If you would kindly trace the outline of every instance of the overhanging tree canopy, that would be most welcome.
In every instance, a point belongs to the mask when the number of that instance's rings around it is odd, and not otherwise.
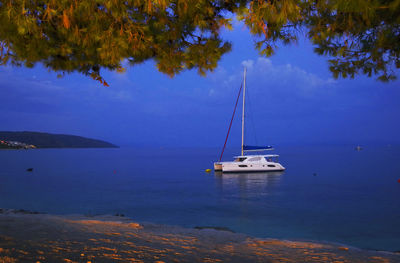
[[[380,80],[387,81],[395,78],[395,70],[400,67],[400,0],[255,0],[249,1],[239,0],[74,0],[9,0],[0,2],[0,59],[2,64],[8,63],[30,67],[37,63],[43,63],[47,68],[61,73],[77,71],[90,76],[107,85],[100,75],[100,68],[122,71],[121,61],[127,60],[133,65],[151,59],[156,61],[158,70],[172,76],[186,69],[196,68],[202,74],[215,68],[222,55],[231,50],[231,44],[220,37],[220,30],[224,27],[231,28],[230,16],[235,15],[247,25],[256,40],[256,46],[262,55],[272,55],[278,42],[288,44],[295,41],[300,33],[304,32],[315,45],[315,51],[319,54],[328,56],[331,70],[334,76],[353,77],[357,74],[377,75]]]

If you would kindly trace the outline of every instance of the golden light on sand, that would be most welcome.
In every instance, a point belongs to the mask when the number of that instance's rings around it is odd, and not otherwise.
[[[108,262],[229,262],[233,260],[245,262],[352,262],[400,262],[400,255],[353,249],[347,247],[330,244],[322,244],[310,242],[252,238],[245,235],[232,233],[227,231],[189,229],[151,224],[143,225],[131,221],[127,218],[113,217],[112,216],[91,218],[69,216],[33,215],[0,214],[0,262],[10,263],[19,261],[40,262],[85,262],[89,263],[99,261]]]

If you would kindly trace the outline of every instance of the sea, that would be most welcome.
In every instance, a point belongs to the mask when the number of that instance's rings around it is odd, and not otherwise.
[[[361,151],[356,151],[354,145],[328,146],[282,146],[272,153],[280,154],[280,163],[286,167],[286,172],[237,174],[220,174],[204,171],[213,168],[213,162],[217,159],[220,149],[214,148],[160,148],[130,147],[99,149],[62,149],[0,150],[0,208],[21,209],[53,214],[82,214],[90,216],[108,214],[126,216],[137,222],[148,222],[189,227],[223,227],[235,232],[262,238],[272,238],[340,243],[364,249],[392,251],[400,251],[400,146],[387,145],[363,147]],[[224,160],[231,160],[234,155],[238,154],[237,149],[227,149]],[[26,170],[33,167],[31,172]]]

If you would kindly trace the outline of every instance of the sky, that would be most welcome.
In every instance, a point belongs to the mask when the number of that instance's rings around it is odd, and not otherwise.
[[[76,135],[104,140],[122,146],[189,147],[219,147],[223,145],[236,98],[243,78],[243,68],[247,67],[246,144],[274,145],[309,144],[400,144],[400,93],[399,80],[388,83],[379,82],[373,77],[358,76],[354,79],[334,79],[329,71],[326,57],[316,55],[311,44],[302,37],[296,45],[280,46],[275,55],[268,58],[260,56],[254,47],[254,40],[246,28],[240,23],[235,23],[234,31],[223,31],[223,38],[232,42],[232,51],[224,56],[215,71],[202,78],[196,70],[186,71],[173,78],[158,72],[153,61],[127,68],[125,73],[103,72],[103,76],[111,87],[106,87],[86,76],[76,73],[57,79],[57,73],[49,72],[39,64],[32,68],[0,66],[0,131],[34,131]],[[234,147],[240,145],[241,136],[240,119],[241,107],[233,125],[228,145]]]

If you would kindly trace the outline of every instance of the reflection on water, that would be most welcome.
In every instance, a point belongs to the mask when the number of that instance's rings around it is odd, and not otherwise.
[[[274,188],[278,186],[284,171],[275,171],[273,172],[262,172],[240,173],[230,173],[214,172],[215,178],[218,186],[220,190],[236,188],[243,193],[253,193],[266,194]]]
[[[219,193],[219,202],[224,206],[230,207],[236,218],[232,228],[241,231],[241,225],[248,225],[247,229],[251,229],[253,227],[250,222],[251,221],[256,222],[254,218],[275,206],[275,197],[280,187],[279,187],[283,172],[268,172],[246,173],[227,173],[219,174],[215,173],[215,177],[216,187]],[[258,224],[255,222],[254,226]]]

